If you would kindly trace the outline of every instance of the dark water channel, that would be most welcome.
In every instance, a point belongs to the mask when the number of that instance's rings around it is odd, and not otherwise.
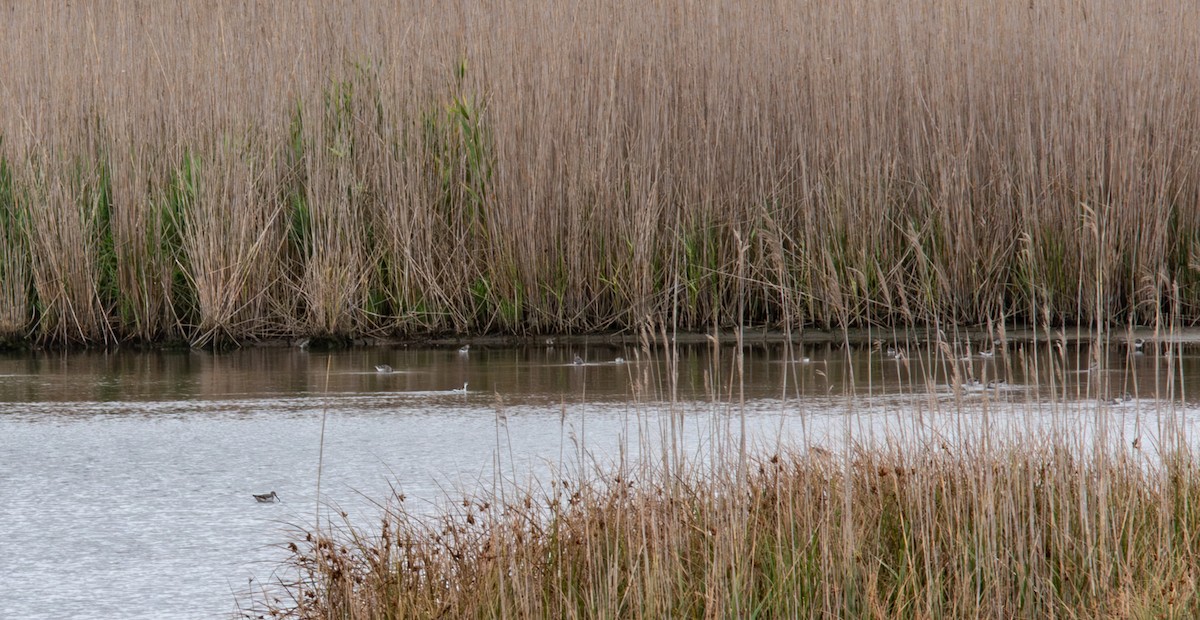
[[[258,348],[231,352],[39,353],[0,357],[0,618],[213,618],[235,614],[235,596],[272,575],[292,528],[314,522],[318,463],[322,463],[320,501],[369,523],[393,486],[425,508],[455,494],[495,484],[497,470],[509,481],[569,465],[581,448],[600,460],[665,439],[668,425],[677,430],[671,438],[700,459],[740,431],[743,418],[755,444],[767,450],[818,443],[836,448],[847,434],[885,436],[936,429],[935,415],[962,417],[981,410],[1010,411],[1021,429],[1068,409],[1090,420],[1113,419],[1120,433],[1152,433],[1164,412],[1192,424],[1191,386],[1200,374],[1200,351],[1187,334],[1137,347],[1121,337],[1101,350],[1071,338],[1039,343],[1013,338],[997,344],[977,337],[968,353],[965,342],[932,344],[893,335],[746,344],[740,365],[736,348],[700,337],[669,350],[603,341],[554,346],[492,347],[376,348],[322,353],[298,348]],[[261,505],[250,495],[274,490],[283,502]]]

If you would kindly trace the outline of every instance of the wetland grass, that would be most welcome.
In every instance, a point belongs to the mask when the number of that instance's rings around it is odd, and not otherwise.
[[[1184,321],[1199,319],[1200,149],[1200,15],[1176,2],[917,2],[681,5],[623,1],[581,7],[546,1],[423,5],[365,1],[346,7],[306,0],[285,7],[252,3],[142,3],[120,0],[109,3],[13,3],[0,21],[0,171],[0,328],[6,337],[64,343],[183,339],[199,344],[285,336],[334,337],[462,332],[568,332],[636,328],[669,315],[684,329],[741,323],[833,326],[1020,318],[1033,306],[1060,323],[1151,321],[1154,309],[1173,296]]]
[[[290,566],[277,574],[297,577],[253,608],[270,616],[305,618],[426,618],[905,617],[1106,617],[1191,618],[1200,612],[1197,582],[1200,476],[1190,452],[1171,453],[1152,467],[1137,449],[1124,448],[1080,456],[1051,442],[1027,439],[1020,447],[992,449],[968,445],[918,445],[909,450],[875,448],[840,454],[818,449],[756,457],[742,483],[734,467],[657,468],[575,473],[525,493],[469,497],[433,517],[408,514],[401,496],[377,527],[332,529],[293,541]]]

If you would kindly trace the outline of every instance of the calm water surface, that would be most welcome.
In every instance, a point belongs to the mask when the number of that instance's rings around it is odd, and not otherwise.
[[[663,439],[674,411],[680,446],[702,459],[739,431],[742,410],[753,441],[763,446],[841,445],[847,434],[901,436],[961,432],[986,420],[1007,420],[1014,429],[1113,423],[1114,437],[1155,436],[1165,412],[1190,429],[1195,419],[1187,388],[1200,373],[1200,358],[1190,345],[1167,349],[1112,344],[1101,355],[1076,342],[1021,344],[927,347],[893,338],[880,343],[747,346],[740,381],[733,347],[682,346],[675,357],[614,344],[504,348],[370,349],[323,353],[297,349],[258,349],[219,354],[196,352],[31,354],[0,359],[0,618],[217,618],[235,615],[237,595],[270,578],[295,527],[312,525],[317,509],[318,462],[321,466],[321,504],[344,510],[358,523],[370,523],[393,486],[405,493],[413,510],[495,482],[497,469],[509,481],[572,463],[581,446],[601,461]],[[275,490],[284,501],[260,505],[250,495]],[[1061,402],[1086,403],[1064,412]]]

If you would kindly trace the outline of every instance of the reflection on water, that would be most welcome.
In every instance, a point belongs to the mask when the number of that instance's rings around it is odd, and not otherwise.
[[[497,472],[512,479],[572,462],[580,446],[601,455],[662,440],[668,428],[678,428],[677,441],[700,458],[736,432],[743,399],[750,431],[762,442],[839,442],[845,434],[963,432],[960,419],[938,428],[935,415],[1006,411],[1017,429],[1059,425],[1076,428],[1111,418],[1119,440],[1152,435],[1164,408],[1193,422],[1185,386],[1200,372],[1196,352],[1187,346],[1111,344],[1100,351],[1077,341],[977,344],[921,343],[893,336],[792,346],[781,343],[747,345],[740,376],[735,348],[704,340],[669,353],[616,345],[496,348],[369,349],[322,353],[296,349],[253,349],[220,354],[197,352],[35,354],[0,358],[0,593],[0,618],[117,617],[127,618],[218,617],[232,611],[234,596],[270,574],[290,526],[313,522],[322,420],[326,419],[321,496],[363,524],[395,484],[409,496],[414,511],[445,495],[492,484]],[[1078,399],[1106,405],[1050,416],[1037,403]],[[282,503],[259,504],[251,494],[277,491]]]
[[[1175,345],[1170,358],[1155,343],[1141,349],[1115,342],[1096,355],[1083,341],[1036,343],[1012,340],[996,344],[954,345],[881,339],[861,346],[828,343],[805,346],[774,343],[745,346],[742,381],[735,381],[735,348],[705,344],[680,347],[672,360],[661,349],[650,353],[628,346],[471,348],[467,355],[456,349],[367,349],[322,353],[292,348],[259,348],[216,354],[201,351],[54,353],[0,357],[0,403],[98,403],[195,401],[277,397],[305,398],[327,394],[391,394],[429,397],[460,392],[466,383],[470,393],[502,395],[510,404],[557,402],[563,399],[611,402],[633,399],[728,400],[740,387],[747,398],[780,398],[852,394],[875,395],[891,392],[1003,382],[1010,387],[1036,387],[1079,398],[1130,393],[1166,395],[1167,363],[1172,361],[1177,378],[1189,378],[1200,374],[1200,355],[1192,345]],[[29,407],[9,407],[9,414]]]

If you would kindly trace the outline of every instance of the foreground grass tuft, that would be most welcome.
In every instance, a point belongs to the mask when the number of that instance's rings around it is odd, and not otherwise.
[[[652,465],[603,477],[572,476],[505,498],[470,497],[432,517],[408,513],[401,495],[378,527],[309,532],[290,545],[295,579],[257,601],[252,615],[299,618],[519,617],[523,618],[808,617],[932,618],[937,617],[1196,617],[1200,610],[1197,594],[1200,472],[1187,451],[1150,459],[1139,451],[1109,450],[1080,456],[1052,443],[992,450],[973,446],[928,446],[921,450],[867,449],[835,454],[820,450],[755,458],[744,482],[728,464],[698,466],[672,474]]]

